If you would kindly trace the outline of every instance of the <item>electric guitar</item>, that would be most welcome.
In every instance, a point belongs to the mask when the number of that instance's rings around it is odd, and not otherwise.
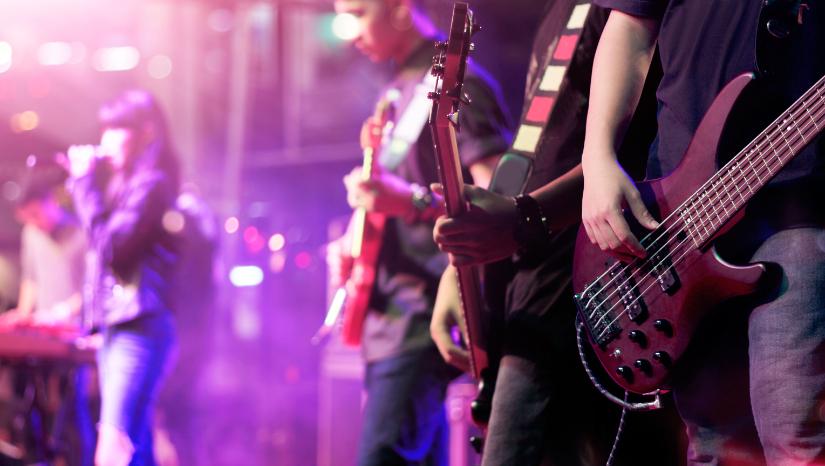
[[[682,357],[701,319],[718,304],[730,298],[755,293],[767,277],[764,264],[737,266],[724,262],[715,252],[713,241],[744,217],[743,206],[789,162],[825,129],[825,76],[820,79],[733,158],[718,170],[716,160],[724,127],[733,107],[756,76],[746,73],[732,80],[717,96],[698,127],[679,166],[667,177],[642,182],[637,185],[644,201],[655,217],[662,219],[659,227],[640,240],[648,256],[628,263],[619,262],[591,244],[583,230],[579,232],[574,259],[573,283],[578,311],[598,360],[618,385],[633,393],[651,394],[665,388],[671,369]]]
[[[317,342],[334,327],[339,315],[343,314],[341,332],[341,338],[344,343],[351,346],[358,346],[361,342],[364,322],[369,309],[369,304],[376,277],[378,260],[381,249],[386,219],[384,214],[367,211],[359,207],[354,211],[349,230],[351,237],[350,254],[354,261],[350,277],[345,284],[336,291],[323,325],[312,341]],[[392,101],[383,97],[377,104],[372,120],[368,125],[363,143],[363,162],[361,176],[362,181],[369,181],[379,169],[378,156],[386,138],[392,129]]]
[[[435,90],[429,95],[433,102],[430,123],[448,217],[461,216],[469,207],[464,197],[463,190],[464,183],[456,139],[459,107],[462,102],[469,103],[462,90],[468,55],[472,48],[471,37],[479,28],[474,21],[473,13],[466,3],[459,2],[454,5],[448,41],[435,44],[439,52],[434,58],[432,73],[438,78]],[[484,305],[479,267],[459,266],[457,270],[459,289],[466,332],[466,342],[470,356],[471,369],[475,379],[479,381],[482,394],[492,388],[491,374],[483,317]],[[473,407],[473,418],[480,426],[486,424],[486,410],[478,405],[486,402],[481,394]]]

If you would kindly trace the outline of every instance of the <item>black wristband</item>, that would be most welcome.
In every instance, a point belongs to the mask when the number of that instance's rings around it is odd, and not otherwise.
[[[541,207],[537,201],[527,194],[522,194],[515,197],[514,201],[518,216],[518,220],[515,227],[514,233],[514,237],[519,247],[518,255],[522,257],[530,252],[539,250],[546,244],[550,234],[546,218],[543,213]]]

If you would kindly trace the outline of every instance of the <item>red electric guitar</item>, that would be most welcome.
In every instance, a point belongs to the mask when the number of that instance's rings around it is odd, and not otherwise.
[[[463,95],[462,89],[468,55],[472,48],[471,37],[479,28],[474,22],[473,14],[466,3],[455,3],[447,42],[436,43],[439,52],[434,59],[433,74],[438,78],[435,91],[429,95],[433,102],[430,124],[448,216],[452,217],[461,215],[469,209],[463,193],[464,184],[456,139],[459,107],[462,102],[469,102]],[[483,321],[483,301],[480,276],[481,272],[478,267],[460,266],[457,270],[462,309],[467,333],[466,337],[472,371],[484,393],[486,387],[492,387],[492,381],[488,379],[489,361]],[[485,424],[486,410],[477,407],[479,399],[473,409],[474,418],[479,425]],[[486,401],[483,393],[479,397],[481,403]]]
[[[631,392],[647,395],[665,387],[672,366],[680,359],[702,318],[719,303],[731,298],[757,292],[767,269],[761,264],[737,266],[726,263],[715,252],[712,242],[741,219],[745,204],[825,128],[825,76],[817,82],[760,134],[725,165],[717,170],[716,158],[723,129],[733,107],[755,75],[745,74],[731,81],[718,95],[700,123],[681,163],[672,174],[664,178],[642,182],[637,185],[649,209],[662,220],[660,226],[641,240],[648,253],[646,258],[627,263],[617,261],[590,243],[582,229],[576,244],[573,283],[580,319],[586,329],[598,359],[616,383]]]
[[[354,261],[350,277],[344,285],[335,294],[323,326],[314,339],[316,342],[333,327],[339,315],[343,312],[341,335],[342,340],[346,345],[356,346],[361,343],[364,322],[369,308],[369,304],[376,277],[376,269],[381,248],[386,218],[384,214],[368,212],[363,208],[357,208],[354,212],[348,233],[351,239],[350,254]],[[364,181],[370,180],[379,169],[378,156],[385,140],[392,127],[392,102],[383,97],[377,104],[372,120],[367,124],[366,133],[363,139],[363,161],[361,177]]]

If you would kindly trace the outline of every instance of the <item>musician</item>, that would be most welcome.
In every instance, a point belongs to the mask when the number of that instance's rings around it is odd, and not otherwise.
[[[27,159],[27,167],[21,181],[21,191],[14,213],[23,226],[21,236],[21,280],[17,307],[0,315],[0,326],[24,331],[28,326],[79,332],[81,322],[82,290],[85,268],[86,239],[82,228],[71,209],[71,201],[63,186],[68,173],[55,162],[31,155]],[[87,368],[77,367],[68,372],[49,367],[43,367],[49,377],[57,377],[64,398],[60,407],[61,413],[39,413],[43,415],[55,415],[58,419],[71,421],[54,427],[65,454],[64,458],[72,465],[91,466],[94,446],[94,431],[89,410],[87,389],[89,374]],[[29,368],[22,366],[16,374],[17,384],[20,388],[34,382]]]
[[[720,240],[720,255],[736,263],[765,261],[779,266],[780,284],[756,304],[752,301],[727,303],[706,318],[674,373],[674,396],[690,437],[689,462],[693,464],[794,466],[825,464],[825,422],[822,409],[825,390],[825,233],[822,201],[824,140],[820,136],[749,203],[744,220]],[[621,213],[624,206],[644,227],[655,228],[656,220],[639,200],[638,191],[617,162],[614,149],[623,136],[623,126],[634,107],[655,45],[659,47],[665,72],[657,93],[659,101],[658,136],[649,153],[647,168],[649,178],[667,175],[678,165],[695,129],[717,93],[735,76],[755,69],[757,28],[762,3],[795,8],[787,25],[803,39],[781,55],[785,66],[762,62],[772,69],[774,79],[757,90],[759,99],[733,120],[737,130],[727,134],[738,138],[731,153],[738,151],[825,72],[825,6],[820,2],[776,2],[697,0],[685,2],[618,0],[598,0],[599,4],[613,9],[596,53],[583,159],[584,189],[582,216],[591,242],[625,259],[646,254]],[[782,105],[769,105],[775,99],[783,101]]]
[[[439,217],[433,234],[441,249],[449,253],[454,264],[484,264],[510,257],[517,272],[507,286],[504,323],[491,329],[490,341],[500,341],[501,357],[492,400],[492,410],[482,459],[483,465],[596,465],[605,463],[618,425],[618,410],[603,399],[586,378],[576,350],[574,319],[576,312],[571,290],[572,256],[580,212],[582,181],[580,159],[589,92],[589,79],[595,48],[607,18],[608,11],[592,6],[575,53],[556,99],[556,109],[544,125],[544,136],[536,149],[534,165],[523,194],[516,199],[500,196],[476,186],[465,186],[466,198],[475,206],[468,214],[452,219]],[[616,464],[654,464],[665,466],[678,464],[677,422],[672,412],[664,412],[652,418],[630,418]],[[555,42],[575,5],[570,0],[558,0],[548,3],[533,45],[526,89],[525,113],[537,91]],[[467,353],[453,341],[452,328],[459,319],[455,286],[447,283],[452,275],[445,274],[431,325],[431,333],[445,359],[459,367],[467,367]],[[647,112],[634,122],[634,133],[643,138],[653,115],[652,105],[646,106]],[[545,218],[537,223],[528,219],[537,212]],[[622,152],[630,153],[640,148],[629,144]],[[654,463],[643,461],[656,456]]]
[[[433,221],[443,211],[427,187],[438,179],[432,140],[425,122],[431,106],[426,97],[428,83],[425,79],[432,64],[435,29],[418,3],[410,0],[336,0],[336,11],[354,15],[360,23],[360,35],[353,41],[356,47],[375,62],[391,61],[395,66],[395,75],[387,89],[397,94],[395,101],[396,124],[405,119],[417,120],[416,136],[395,167],[384,167],[371,182],[360,182],[360,166],[344,178],[350,206],[386,214],[389,218],[384,234],[376,281],[362,339],[362,353],[367,364],[365,384],[367,395],[358,459],[358,465],[421,464],[447,464],[447,427],[443,403],[448,383],[457,373],[441,360],[427,330],[439,277],[447,264],[447,258],[439,252],[432,240]],[[476,182],[488,183],[498,155],[507,147],[509,136],[506,117],[494,85],[472,66],[464,88],[474,103],[461,111],[459,140],[462,161]],[[346,256],[343,240],[330,247],[331,270],[339,272],[338,283],[346,279],[352,259]],[[424,112],[406,118],[407,111]]]
[[[82,286],[84,274],[84,256],[86,249],[86,241],[81,227],[69,207],[70,201],[62,188],[67,174],[58,164],[46,162],[34,156],[27,158],[27,169],[22,181],[22,190],[15,209],[16,218],[23,224],[21,236],[21,270],[22,274],[17,308],[2,314],[2,321],[7,324],[20,324],[31,323],[72,325],[79,327],[82,302]]]
[[[170,306],[172,289],[169,284],[177,262],[177,249],[173,235],[163,227],[163,217],[173,207],[178,189],[178,167],[163,113],[154,98],[147,91],[133,90],[124,93],[100,108],[99,117],[102,132],[99,146],[73,146],[68,152],[75,204],[96,256],[92,283],[95,288],[90,309],[90,325],[103,333],[103,344],[98,354],[98,366],[101,377],[101,408],[98,443],[95,455],[96,466],[153,465],[151,426],[151,413],[160,384],[170,365],[176,343],[174,324]]]

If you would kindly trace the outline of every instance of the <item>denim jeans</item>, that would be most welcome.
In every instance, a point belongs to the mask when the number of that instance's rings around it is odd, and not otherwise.
[[[448,384],[458,373],[446,365],[435,348],[411,352],[367,364],[365,381],[367,394],[358,457],[358,466],[425,466],[447,466],[449,433],[444,404]]]
[[[173,358],[176,342],[173,318],[170,313],[146,314],[132,321],[108,327],[105,331],[103,346],[98,354],[101,389],[101,406],[100,423],[117,428],[127,434],[135,449],[130,466],[154,466],[151,424],[152,413],[159,388]]]
[[[799,228],[780,231],[748,250],[735,260],[775,262],[781,269],[781,283],[776,291],[758,304],[744,300],[727,303],[716,310],[703,322],[679,367],[674,384],[674,397],[687,428],[690,443],[689,462],[693,465],[746,466],[757,465],[782,466],[825,465],[825,230],[817,228]]]

